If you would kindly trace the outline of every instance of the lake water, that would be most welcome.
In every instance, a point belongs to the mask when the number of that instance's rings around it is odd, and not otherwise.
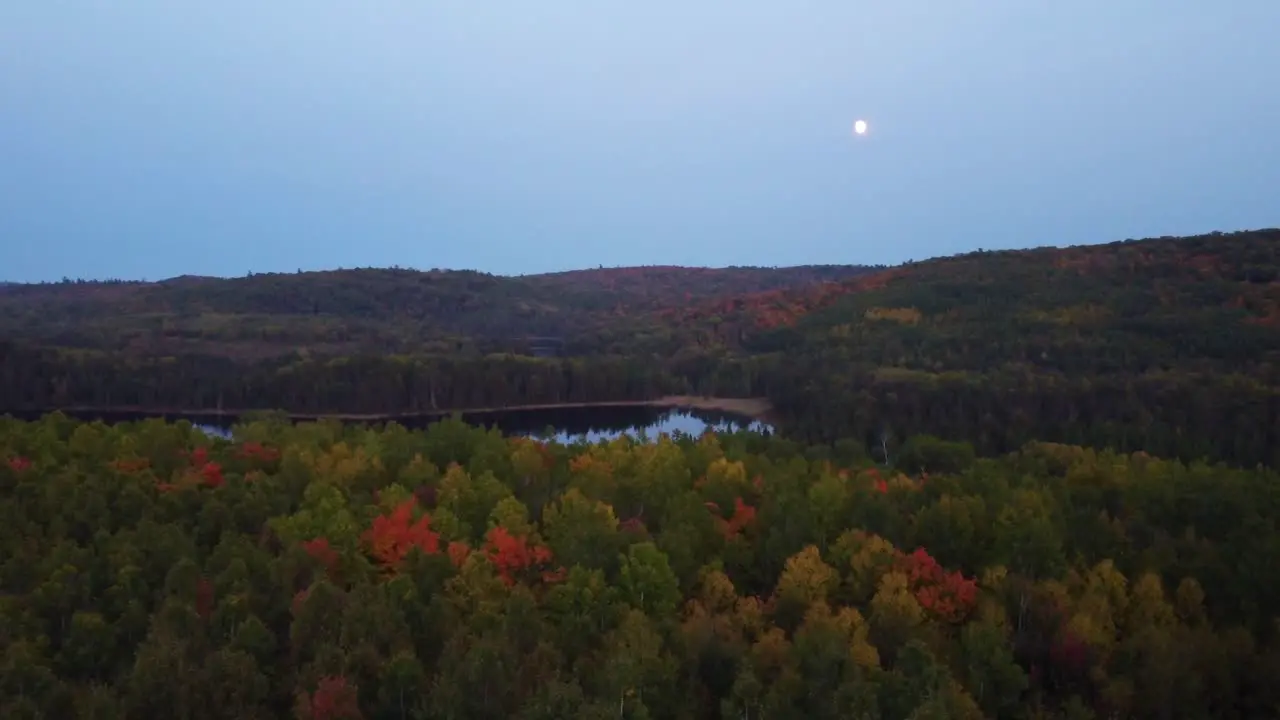
[[[621,406],[551,408],[462,414],[462,419],[470,424],[486,427],[496,427],[505,434],[547,437],[566,444],[581,440],[593,443],[626,435],[655,439],[662,434],[682,433],[696,436],[708,429],[720,432],[743,430],[774,432],[770,425],[740,415],[676,408]],[[234,420],[211,422],[206,418],[186,417],[195,425],[210,434],[229,437]],[[86,420],[99,419],[109,423],[132,421],[161,416],[136,413],[98,413],[78,416]],[[439,418],[425,418],[413,420],[399,420],[399,424],[412,428],[424,428]],[[173,421],[183,416],[169,415]]]

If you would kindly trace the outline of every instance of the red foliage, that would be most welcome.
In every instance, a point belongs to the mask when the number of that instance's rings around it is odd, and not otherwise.
[[[439,550],[439,534],[430,529],[430,516],[425,514],[415,522],[412,522],[412,514],[417,499],[409,498],[396,507],[390,515],[385,515],[375,518],[373,525],[362,537],[370,552],[385,568],[395,570],[412,549],[417,548],[427,554],[437,554]]]
[[[746,504],[741,497],[736,497],[734,501],[734,510],[732,515],[725,524],[723,528],[724,535],[728,538],[735,536],[754,521],[756,514],[756,510],[751,506]]]
[[[204,447],[199,447],[190,452],[188,456],[190,464],[193,466],[202,466],[208,462],[208,450]]]
[[[822,282],[797,288],[762,291],[711,300],[694,307],[669,308],[659,314],[666,320],[684,323],[705,322],[714,317],[719,317],[722,322],[730,322],[739,317],[757,328],[766,329],[793,325],[802,316],[830,305],[845,295],[883,288],[901,272],[894,269],[859,276],[848,280]]]
[[[335,571],[339,560],[338,554],[331,546],[327,538],[319,537],[302,543],[302,546],[309,555],[324,565],[327,571],[331,574]]]
[[[28,458],[21,456],[16,456],[9,459],[8,464],[15,472],[23,472],[31,467],[32,463]]]
[[[237,452],[238,456],[245,459],[254,460],[266,463],[271,463],[277,461],[280,457],[280,451],[271,447],[265,446],[260,443],[250,441],[242,444]]]
[[[196,594],[196,611],[202,619],[207,621],[211,615],[214,607],[214,589],[212,583],[206,578],[201,578],[197,585]]]
[[[713,518],[727,540],[739,534],[742,530],[753,522],[756,514],[756,509],[745,503],[740,496],[734,498],[734,508],[728,519],[717,517]],[[718,514],[720,509],[717,503],[707,501],[704,505],[714,513]]]
[[[225,482],[220,464],[209,459],[208,449],[204,447],[198,447],[186,454],[190,466],[196,470],[200,477],[200,482],[207,486],[215,488],[222,486]],[[168,487],[161,490],[167,491],[174,488]]]
[[[295,708],[296,717],[300,720],[357,720],[362,717],[358,705],[358,688],[341,676],[327,676],[321,678],[314,693],[309,694],[305,692],[300,693]]]
[[[493,528],[486,534],[485,555],[496,568],[501,579],[508,585],[513,585],[518,581],[525,570],[549,564],[552,560],[552,553],[546,546],[529,543],[528,538],[514,536],[502,526]],[[554,581],[554,574],[543,573],[542,577],[544,581]]]
[[[977,600],[977,585],[973,579],[967,579],[959,572],[948,572],[921,547],[914,552],[901,557],[901,566],[908,576],[911,589],[920,605],[926,610],[942,620],[955,623],[963,621],[973,609]]]
[[[871,481],[872,486],[875,491],[884,494],[888,494],[889,488],[886,480],[880,476],[879,470],[873,467],[862,472],[861,475]]]
[[[206,462],[200,468],[200,473],[203,483],[208,486],[215,488],[220,487],[225,483],[222,473],[221,466],[215,462]]]

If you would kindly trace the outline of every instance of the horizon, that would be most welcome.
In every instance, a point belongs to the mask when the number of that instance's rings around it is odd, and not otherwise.
[[[309,269],[258,271],[251,270],[242,275],[198,275],[190,273],[160,278],[132,277],[63,277],[30,281],[0,279],[0,285],[39,285],[43,284],[90,283],[156,284],[184,280],[232,280],[263,276],[293,276],[303,274],[316,274],[367,271],[399,271],[415,273],[473,273],[502,278],[536,277],[563,274],[651,269],[658,270],[782,270],[819,267],[856,267],[879,271],[892,269],[910,265],[971,255],[1097,247],[1137,242],[1186,239],[1200,237],[1224,237],[1236,234],[1267,233],[1280,232],[1280,226],[1221,231],[1217,230],[1191,235],[1168,235],[1119,239],[1071,245],[1047,245],[999,248],[975,248],[944,255],[904,260],[898,263],[878,264],[846,263],[810,263],[786,265],[724,265],[720,266],[655,264],[584,267],[538,272],[509,274],[488,272],[474,268],[428,268],[397,265],[317,268]]]
[[[943,6],[918,0],[886,6],[828,2],[804,6],[750,0],[728,12],[665,1],[638,6],[366,6],[237,0],[193,8],[156,0],[117,5],[98,2],[68,14],[52,3],[13,3],[0,9],[0,94],[9,99],[0,115],[0,233],[7,243],[0,279],[23,283],[75,278],[225,277],[361,266],[466,268],[507,277],[598,267],[891,265],[971,251],[1070,246],[1275,226],[1278,218],[1266,188],[1280,186],[1280,93],[1266,68],[1280,66],[1280,48],[1267,33],[1280,23],[1280,3],[1242,0],[1227,7],[1128,0],[1030,8],[1014,0],[956,0]],[[861,118],[869,132],[855,137],[851,126]]]

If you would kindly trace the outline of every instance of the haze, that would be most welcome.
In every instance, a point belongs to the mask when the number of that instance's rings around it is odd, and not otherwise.
[[[740,265],[897,262],[976,249],[1082,243],[1275,225],[1280,172],[1280,83],[1279,4],[1272,0],[1080,0],[1064,3],[987,0],[677,3],[563,2],[541,3],[227,1],[206,3],[39,0],[0,5],[0,279],[141,278],[364,266],[474,268],[504,274],[631,264]],[[855,118],[866,118],[875,132],[855,140],[848,131]]]

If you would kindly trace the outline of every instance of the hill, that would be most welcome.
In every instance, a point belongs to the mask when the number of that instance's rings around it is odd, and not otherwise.
[[[647,313],[705,298],[791,288],[854,277],[871,269],[854,266],[804,266],[787,268],[718,268],[650,267],[614,268],[512,277],[465,271],[364,269],[288,274],[261,274],[229,279],[185,276],[158,282],[74,282],[10,286],[0,293],[0,335],[37,345],[118,351],[138,356],[198,354],[252,361],[305,350],[326,356],[368,352],[462,352],[468,348],[505,349],[511,340],[532,336],[554,336],[572,343],[609,324],[618,316]]]
[[[771,394],[784,413],[810,437],[894,434],[926,427],[941,434],[966,436],[991,450],[1010,449],[1033,437],[1158,451],[1176,455],[1231,457],[1246,462],[1277,461],[1280,363],[1280,230],[1145,240],[1086,247],[970,254],[909,265],[816,289],[737,298],[732,314],[717,306],[687,312],[676,325],[710,327],[732,323],[751,328],[737,350],[756,356],[785,356]]]
[[[1280,463],[1280,230],[1159,238],[1092,246],[974,253],[886,268],[722,269],[642,268],[506,278],[464,272],[356,271],[185,282],[87,287],[22,287],[0,295],[8,345],[0,348],[0,387],[7,407],[114,406],[184,408],[285,408],[299,412],[400,413],[436,409],[648,399],[674,394],[769,398],[782,432],[805,441],[854,441],[889,460],[901,438],[923,432],[970,442],[983,454],[1009,452],[1036,438],[1190,459],[1209,457],[1248,466]],[[514,339],[555,334],[563,338],[562,358],[529,358]]]

